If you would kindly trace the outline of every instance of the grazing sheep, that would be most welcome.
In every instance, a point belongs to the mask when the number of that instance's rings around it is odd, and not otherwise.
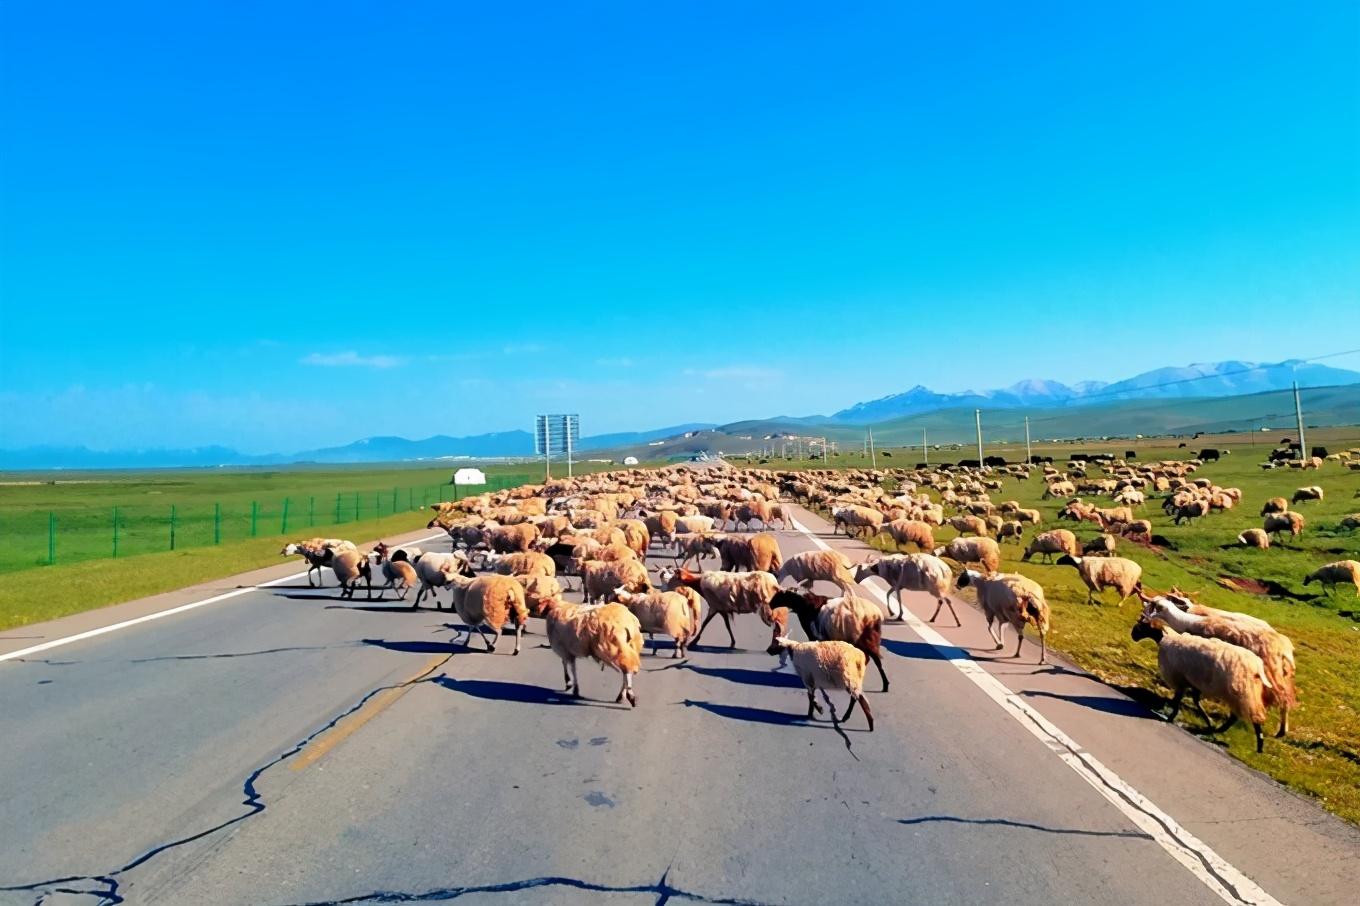
[[[996,530],[996,538],[999,543],[1003,542],[1008,539],[1013,539],[1017,544],[1023,542],[1023,524],[1018,521],[1004,521]]]
[[[1042,521],[1042,516],[1039,510],[1035,509],[1016,508],[1014,512],[1015,517],[1019,522],[1032,524],[1038,526]]]
[[[1291,499],[1291,503],[1296,503],[1310,501],[1323,501],[1324,497],[1324,490],[1319,486],[1308,486],[1296,489]]]
[[[1192,521],[1197,518],[1201,518],[1209,514],[1210,507],[1207,500],[1195,499],[1176,507],[1173,521],[1175,525],[1180,525],[1182,521]]]
[[[960,536],[971,533],[976,536],[982,537],[988,535],[987,523],[981,518],[971,515],[956,515],[948,520],[947,524],[958,532]]]
[[[791,578],[799,585],[810,590],[815,581],[821,580],[833,583],[845,594],[853,594],[855,586],[852,570],[853,564],[841,553],[831,550],[813,550],[795,554],[782,564],[776,575],[777,582],[781,583],[787,578]]]
[[[1270,514],[1264,518],[1263,529],[1266,533],[1272,536],[1278,541],[1281,534],[1287,530],[1293,538],[1299,536],[1307,522],[1301,514],[1291,511],[1286,512]]]
[[[961,564],[974,563],[980,564],[989,573],[995,573],[999,568],[1001,559],[999,545],[991,538],[956,538],[933,552],[936,557],[947,557]]]
[[[331,567],[335,574],[341,588],[341,598],[352,598],[360,578],[364,579],[367,587],[368,599],[372,600],[371,573],[371,562],[368,557],[352,548],[337,550],[327,548],[324,565]]]
[[[1067,554],[1073,556],[1079,555],[1081,549],[1078,541],[1074,533],[1065,529],[1055,529],[1038,534],[1031,541],[1021,558],[1023,562],[1028,562],[1033,555],[1038,554],[1043,556],[1046,562],[1051,563],[1053,555]]]
[[[380,590],[380,594],[390,587],[397,591],[400,598],[404,600],[409,590],[417,581],[416,571],[409,561],[404,557],[393,562],[390,558],[392,549],[382,541],[375,545],[371,555],[380,567],[386,582]],[[418,554],[420,550],[412,548],[406,550],[407,556],[413,550]]]
[[[1253,547],[1264,550],[1269,548],[1270,544],[1270,540],[1269,535],[1262,529],[1252,528],[1243,531],[1238,535],[1237,540],[1239,544]]]
[[[822,690],[825,696],[830,689],[842,689],[851,695],[850,705],[838,722],[843,724],[851,716],[855,703],[859,703],[868,721],[869,731],[873,731],[873,716],[862,690],[867,658],[862,651],[843,641],[819,641],[799,642],[783,637],[776,637],[767,650],[769,654],[789,657],[808,694],[809,707],[806,719],[812,721],[814,712],[820,713],[823,707],[815,701],[816,690]],[[832,719],[836,720],[833,706]]]
[[[932,526],[928,523],[922,521],[909,519],[898,519],[884,524],[881,531],[889,535],[897,548],[907,544],[915,544],[919,550],[924,551],[934,550],[935,545]]]
[[[725,536],[718,541],[717,545],[721,560],[720,571],[756,571],[777,572],[782,563],[782,556],[776,537],[768,531],[747,536]]]
[[[888,691],[889,682],[882,663],[881,648],[883,615],[875,604],[857,596],[849,595],[830,599],[808,592],[780,590],[771,601],[771,608],[785,607],[797,616],[809,640],[837,640],[849,643],[864,653],[875,665],[882,680],[882,691]]]
[[[1104,556],[1113,554],[1116,549],[1116,539],[1109,534],[1101,534],[1082,545],[1082,556]]]
[[[1157,643],[1159,671],[1163,680],[1172,691],[1171,708],[1165,719],[1174,723],[1186,691],[1190,692],[1196,708],[1213,732],[1222,734],[1239,719],[1250,723],[1255,731],[1257,753],[1263,752],[1264,739],[1262,727],[1267,713],[1265,698],[1269,684],[1264,663],[1258,655],[1246,649],[1218,639],[1202,638],[1178,633],[1173,629],[1155,626],[1141,616],[1130,634],[1134,641],[1152,639]],[[1227,704],[1232,712],[1223,726],[1216,727],[1202,705],[1201,696]]]
[[[1353,585],[1360,596],[1360,562],[1353,560],[1340,560],[1325,565],[1307,575],[1303,581],[1305,587],[1316,581],[1326,588],[1329,595],[1334,592],[1335,586],[1339,584]]]
[[[986,577],[971,569],[965,569],[957,579],[958,588],[975,587],[978,603],[987,618],[987,628],[998,650],[1002,649],[1005,625],[1012,625],[1017,633],[1017,647],[1012,657],[1020,657],[1025,625],[1034,625],[1040,634],[1041,646],[1040,664],[1046,663],[1046,636],[1049,629],[1050,614],[1043,589],[1037,582],[1018,574],[1002,574]]]
[[[937,606],[929,621],[934,622],[941,609],[947,606],[956,622],[956,626],[962,626],[949,597],[949,592],[954,580],[952,572],[947,564],[935,555],[919,553],[866,560],[856,568],[854,579],[858,583],[873,575],[885,580],[890,588],[885,598],[890,618],[901,619],[904,615],[904,607],[901,597],[901,590],[924,592],[936,598]],[[898,610],[895,616],[892,611],[892,597],[896,595]]]
[[[512,622],[515,626],[515,645],[512,655],[520,654],[522,637],[528,618],[524,589],[514,578],[498,575],[489,575],[470,580],[456,576],[452,578],[451,587],[454,608],[466,626],[466,634],[463,638],[463,645],[470,646],[471,632],[475,629],[483,639],[488,651],[494,651],[504,626]],[[483,629],[484,623],[495,635],[489,638]]]
[[[1057,564],[1075,567],[1088,589],[1088,604],[1095,604],[1094,595],[1107,588],[1114,588],[1120,593],[1119,606],[1123,604],[1126,599],[1141,589],[1141,566],[1134,561],[1118,557],[1085,557],[1065,555],[1058,559]]]
[[[1267,500],[1263,506],[1260,515],[1265,516],[1274,513],[1281,513],[1288,510],[1288,502],[1282,497],[1277,496]]]
[[[631,707],[637,707],[637,697],[633,689],[633,677],[641,671],[642,632],[639,620],[623,605],[611,603],[596,607],[573,605],[555,601],[550,603],[545,615],[549,645],[563,662],[565,690],[577,698],[581,696],[576,660],[588,656],[604,666],[611,666],[623,675],[623,683],[615,703],[627,699]]]
[[[688,641],[698,629],[697,619],[688,597],[677,592],[653,590],[645,593],[632,593],[620,587],[614,593],[615,600],[626,607],[638,618],[642,631],[652,637],[654,657],[656,652],[655,632],[670,636],[675,642],[674,658],[686,656]]]
[[[1278,707],[1282,716],[1276,737],[1281,738],[1287,734],[1289,713],[1297,704],[1295,681],[1296,666],[1292,641],[1268,625],[1260,626],[1235,619],[1246,615],[1226,613],[1222,616],[1192,614],[1181,610],[1174,602],[1164,599],[1144,600],[1143,618],[1155,626],[1164,625],[1178,632],[1200,637],[1217,639],[1251,651],[1262,659],[1268,684],[1264,697],[1266,707]]]
[[[731,621],[733,614],[756,613],[767,626],[777,625],[778,619],[769,606],[778,590],[778,583],[773,575],[765,572],[738,573],[715,571],[695,574],[683,569],[662,571],[661,580],[668,590],[676,590],[683,585],[697,591],[709,608],[709,614],[689,644],[696,646],[702,633],[715,616],[721,616],[729,633],[730,647],[737,647]]]

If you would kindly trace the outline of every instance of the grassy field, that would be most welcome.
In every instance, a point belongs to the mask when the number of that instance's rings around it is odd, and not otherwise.
[[[7,473],[0,482],[0,573],[0,630],[114,604],[279,562],[279,550],[285,541],[320,534],[362,541],[424,527],[429,517],[420,507],[453,497],[452,464],[429,468],[390,466],[222,470],[162,470],[74,473]],[[532,464],[484,465],[490,489],[543,480],[542,468]],[[48,519],[56,524],[56,564],[48,565]],[[175,549],[170,551],[170,507],[176,510]],[[119,523],[118,558],[113,558],[114,507]],[[611,468],[605,464],[581,463],[576,474]],[[285,531],[285,499],[289,510]],[[219,529],[213,514],[221,513]]]
[[[1323,563],[1344,558],[1360,559],[1360,533],[1343,533],[1335,528],[1343,515],[1360,510],[1360,474],[1330,462],[1320,471],[1260,470],[1261,451],[1204,437],[1193,444],[1234,450],[1233,454],[1203,468],[1196,474],[1244,492],[1242,507],[1177,527],[1162,512],[1159,499],[1150,499],[1137,515],[1151,520],[1166,547],[1122,543],[1119,553],[1142,564],[1144,586],[1160,591],[1175,585],[1192,592],[1205,604],[1258,615],[1295,640],[1301,707],[1291,717],[1291,737],[1267,741],[1264,754],[1256,755],[1250,729],[1238,725],[1224,737],[1206,737],[1244,762],[1317,799],[1331,811],[1360,823],[1360,601],[1353,590],[1343,589],[1332,595],[1301,585],[1305,574]],[[1044,586],[1054,615],[1050,643],[1086,669],[1152,705],[1166,694],[1157,674],[1155,645],[1130,641],[1129,632],[1138,612],[1136,603],[1087,605],[1085,588],[1072,568],[1019,562],[1023,547],[1003,544],[1003,570],[1029,575]],[[1326,501],[1297,505],[1309,522],[1301,538],[1266,551],[1242,548],[1233,543],[1241,529],[1260,525],[1260,505],[1271,496],[1289,496],[1296,487],[1316,484],[1326,489]],[[1043,484],[1035,478],[1025,481],[1006,480],[1004,491],[992,493],[993,501],[1012,499],[1043,512],[1046,527],[1071,527],[1083,541],[1099,533],[1093,525],[1055,522],[1062,501],[1042,501]],[[1339,449],[1360,444],[1360,430],[1327,432],[1308,441]],[[1186,449],[1148,447],[1139,451],[1141,460],[1187,457]],[[1034,447],[1034,453],[1064,458],[1076,447]],[[890,461],[913,466],[917,455],[894,451]],[[846,454],[837,466],[863,466],[862,456]],[[817,468],[821,462],[784,463],[776,460],[768,466]],[[946,527],[935,534],[943,543],[956,535]],[[1244,591],[1243,587],[1271,587],[1275,594]],[[1199,726],[1185,711],[1181,722],[1192,729]]]

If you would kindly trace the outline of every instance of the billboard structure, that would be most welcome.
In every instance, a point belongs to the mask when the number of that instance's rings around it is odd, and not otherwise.
[[[545,476],[551,480],[551,459],[553,455],[565,456],[569,478],[572,474],[572,452],[579,446],[579,414],[541,414],[536,417],[535,436],[535,453],[545,456]]]

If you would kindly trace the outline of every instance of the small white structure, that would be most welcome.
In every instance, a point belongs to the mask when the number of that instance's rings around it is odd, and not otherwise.
[[[453,477],[453,484],[458,486],[477,485],[482,485],[486,484],[486,476],[482,470],[475,468],[460,468],[455,473]]]
[[[628,466],[634,466],[638,465],[638,461],[637,457],[633,456],[628,456],[623,459],[623,465]]]

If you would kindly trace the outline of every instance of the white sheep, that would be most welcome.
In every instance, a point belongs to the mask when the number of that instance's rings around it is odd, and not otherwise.
[[[1088,557],[1065,555],[1058,559],[1057,564],[1075,567],[1088,590],[1088,604],[1095,604],[1094,595],[1107,588],[1114,588],[1121,594],[1118,602],[1121,606],[1127,598],[1141,589],[1141,577],[1142,567],[1134,561],[1119,557]]]
[[[624,606],[638,618],[642,632],[647,633],[653,641],[653,656],[656,654],[655,633],[661,633],[671,637],[675,642],[674,658],[684,657],[687,653],[687,645],[698,629],[698,623],[689,598],[677,592],[653,590],[645,593],[633,593],[624,588],[617,588],[614,593],[615,600]]]
[[[774,639],[767,650],[769,654],[789,657],[807,692],[809,704],[807,720],[812,720],[814,711],[820,713],[823,707],[815,701],[816,690],[822,690],[830,706],[829,690],[836,689],[847,691],[851,698],[849,706],[838,722],[843,724],[852,714],[855,704],[859,703],[868,721],[869,731],[873,731],[874,722],[871,709],[863,693],[863,685],[867,659],[865,653],[843,641],[819,641],[799,642],[781,636]],[[832,719],[836,719],[833,704]]]
[[[1046,636],[1049,629],[1050,614],[1043,589],[1037,582],[1018,574],[999,574],[987,577],[971,569],[965,569],[958,578],[957,583],[960,588],[972,586],[976,591],[978,603],[987,618],[987,628],[998,650],[1003,648],[1004,628],[1009,624],[1017,631],[1017,647],[1012,657],[1020,657],[1025,625],[1034,625],[1040,634],[1041,646],[1040,664],[1046,663]],[[992,630],[994,622],[998,629]]]
[[[857,567],[854,577],[858,584],[873,574],[883,579],[890,587],[885,599],[888,605],[890,618],[899,619],[904,616],[904,605],[900,596],[903,590],[928,593],[937,599],[937,606],[929,621],[934,622],[941,609],[947,605],[958,626],[962,625],[949,597],[949,592],[954,580],[952,572],[944,561],[931,554],[919,553],[893,556],[867,560]],[[895,595],[897,599],[897,614],[892,613],[892,600]]]
[[[1305,587],[1316,581],[1322,585],[1330,595],[1335,589],[1335,585],[1342,584],[1353,585],[1357,590],[1357,594],[1360,595],[1360,562],[1348,559],[1329,563],[1308,574],[1303,581]]]
[[[836,585],[845,594],[854,594],[855,580],[852,572],[853,564],[842,554],[833,550],[813,550],[798,553],[788,558],[777,571],[776,578],[779,583],[791,578],[797,584],[809,590],[817,580],[829,582]]]

